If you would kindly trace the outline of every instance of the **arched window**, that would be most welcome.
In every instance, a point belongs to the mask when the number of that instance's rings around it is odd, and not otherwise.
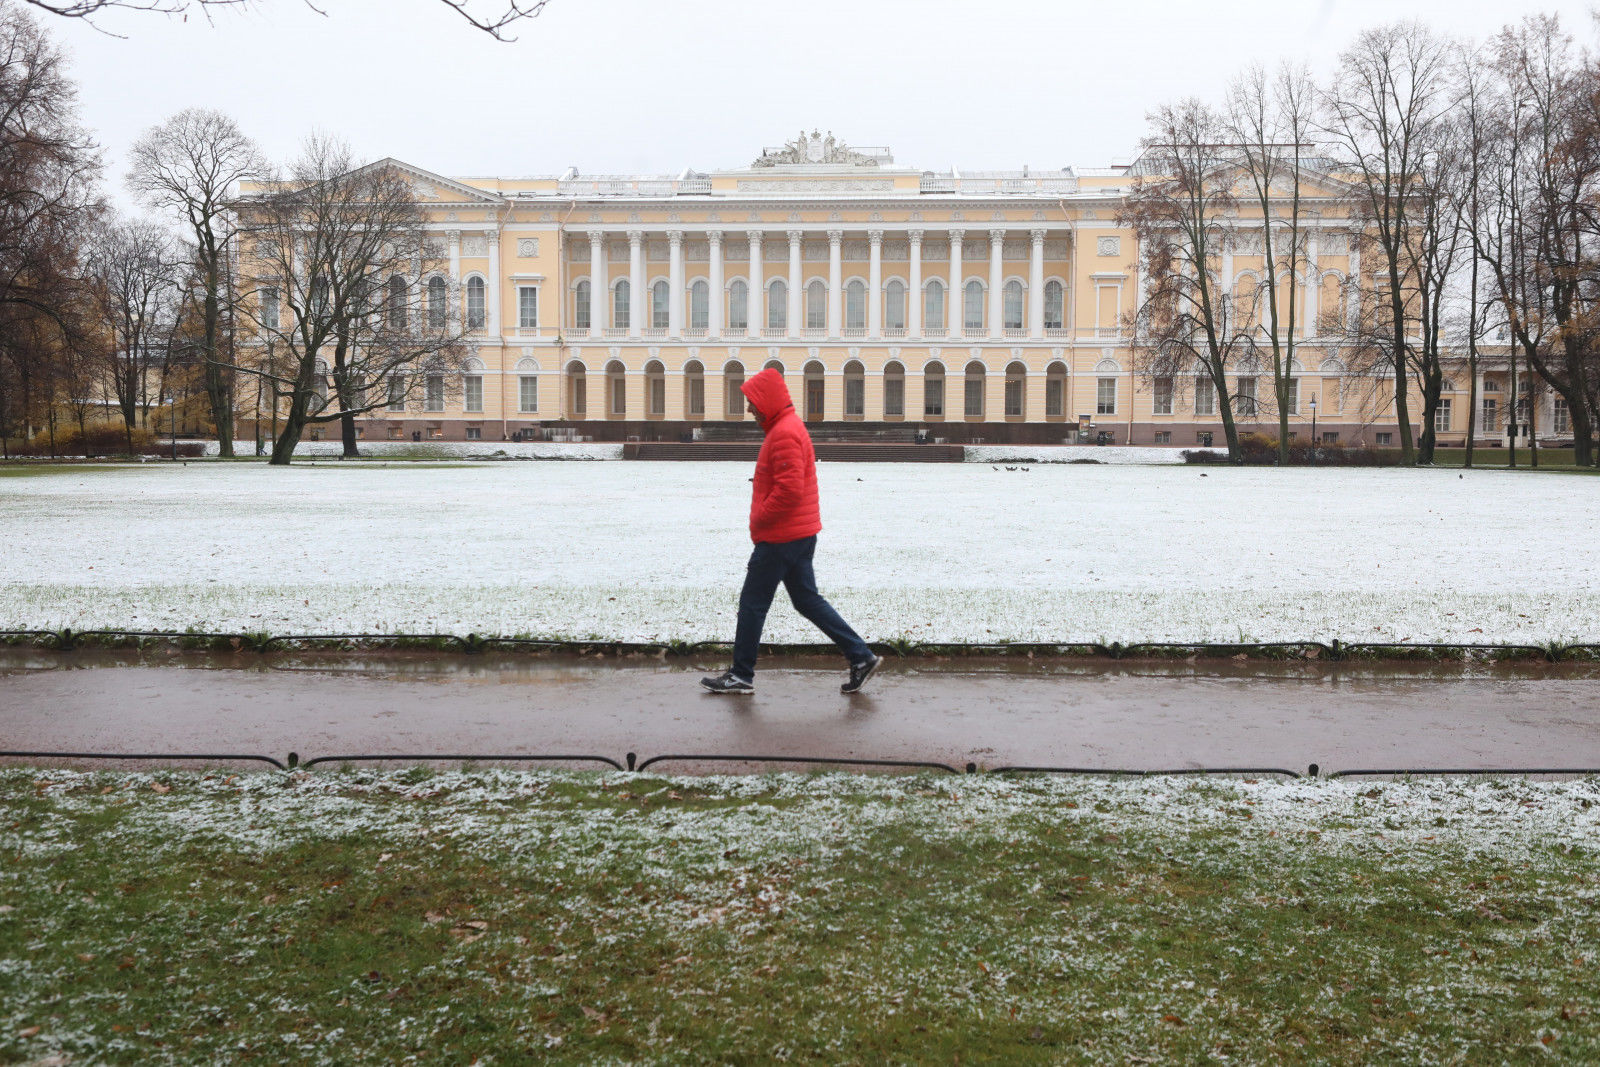
[[[696,280],[690,287],[690,329],[705,330],[709,325],[709,302],[710,296],[708,283],[703,280]]]
[[[932,280],[926,286],[924,292],[924,308],[923,325],[925,330],[943,332],[946,326],[945,311],[945,290],[943,284],[936,280]]]
[[[724,410],[727,417],[741,418],[745,412],[745,400],[741,391],[745,378],[745,368],[739,360],[730,360],[724,365],[723,374],[725,398]]]
[[[943,364],[936,359],[926,364],[924,370],[924,396],[923,411],[925,419],[944,419],[945,382],[945,370]]]
[[[408,287],[404,278],[397,275],[390,278],[388,284],[388,324],[391,330],[406,330],[408,314]]]
[[[704,367],[699,360],[690,359],[685,365],[683,372],[684,376],[685,392],[684,396],[686,417],[699,418],[705,415]]]
[[[864,365],[858,360],[850,360],[844,367],[844,414],[847,418],[864,416],[865,402],[864,375]]]
[[[655,329],[667,329],[670,319],[670,287],[667,281],[659,280],[651,286],[651,326]]]
[[[806,328],[810,330],[825,330],[827,326],[827,295],[826,286],[819,278],[809,283],[806,290]]]
[[[575,329],[586,330],[591,329],[592,315],[591,286],[589,280],[582,280],[577,283],[575,290],[574,325]]]
[[[615,418],[620,418],[626,416],[626,387],[625,366],[618,360],[612,360],[607,363],[605,370],[607,380],[608,416]]]
[[[467,325],[469,329],[480,330],[485,329],[485,297],[486,291],[484,279],[478,276],[469,277],[466,285]]]
[[[427,312],[429,328],[442,329],[447,323],[447,283],[443,277],[436,275],[429,280],[427,287]]]
[[[568,413],[570,417],[581,419],[586,416],[586,401],[587,369],[581,361],[574,360],[568,364],[566,369],[568,404]]]
[[[803,369],[805,414],[804,418],[808,421],[820,421],[826,418],[824,366],[818,361],[812,360],[806,363]]]
[[[767,328],[773,330],[782,330],[787,329],[787,285],[782,279],[772,281],[768,289]]]
[[[965,373],[964,392],[964,416],[969,419],[982,419],[984,414],[984,395],[986,380],[986,369],[981,362],[974,360],[967,365]]]
[[[1007,418],[1021,418],[1025,416],[1025,393],[1026,367],[1019,361],[1014,361],[1007,365],[1004,387],[1004,413]]]
[[[1067,367],[1063,361],[1056,360],[1049,364],[1046,371],[1045,394],[1045,414],[1047,418],[1065,418]]]
[[[906,327],[906,293],[904,284],[897,279],[889,281],[885,291],[885,311],[884,324],[886,329],[893,331],[903,331]]]
[[[905,414],[905,373],[903,365],[894,359],[886,364],[883,372],[884,398],[884,417],[889,418],[903,418]]]
[[[1044,294],[1044,307],[1043,312],[1045,329],[1064,329],[1064,289],[1061,281],[1053,280],[1046,283]]]
[[[1003,292],[1003,325],[1005,329],[1023,329],[1024,313],[1024,292],[1022,282],[1014,279],[1006,283]]]
[[[645,366],[645,377],[646,415],[649,418],[663,418],[666,412],[664,365],[658,360],[651,360]]]
[[[630,281],[621,278],[615,285],[613,291],[613,310],[612,319],[613,327],[620,330],[629,329],[631,324],[631,296]]]
[[[967,282],[964,289],[964,304],[963,327],[968,330],[982,330],[984,323],[984,287],[980,281],[974,279]]]
[[[742,280],[734,280],[729,287],[729,309],[728,326],[730,330],[747,330],[749,325],[748,300],[748,284]]]
[[[845,325],[847,329],[864,330],[866,311],[866,287],[858,278],[848,283],[845,293]]]

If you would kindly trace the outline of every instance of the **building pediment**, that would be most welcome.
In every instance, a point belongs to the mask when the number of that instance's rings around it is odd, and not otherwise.
[[[882,164],[894,162],[888,147],[852,148],[839,140],[829,130],[825,135],[815,129],[808,135],[802,128],[796,139],[778,147],[767,147],[750,166],[755,167],[838,165],[875,168]]]

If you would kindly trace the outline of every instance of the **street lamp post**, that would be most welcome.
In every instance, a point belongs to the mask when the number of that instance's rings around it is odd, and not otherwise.
[[[1312,418],[1311,441],[1311,457],[1312,463],[1314,466],[1317,457],[1318,443],[1316,424],[1318,403],[1316,394],[1312,394],[1309,400]]]

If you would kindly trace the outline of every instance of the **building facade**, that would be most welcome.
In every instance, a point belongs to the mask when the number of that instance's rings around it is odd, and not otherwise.
[[[799,411],[819,436],[907,438],[914,432],[953,443],[1110,441],[1117,444],[1190,446],[1223,441],[1214,397],[1202,381],[1141,380],[1124,326],[1139,303],[1138,242],[1118,218],[1131,169],[935,172],[896,165],[887,149],[849,148],[828,135],[802,133],[794,142],[764,152],[748,167],[702,174],[451,179],[390,160],[412,177],[472,346],[461,388],[431,390],[399,410],[374,410],[359,423],[365,440],[667,440],[736,435],[753,427],[738,385],[766,366],[781,370]],[[1360,276],[1359,254],[1337,195],[1308,198],[1308,261],[1291,427],[1325,441],[1383,446],[1395,442],[1389,382],[1348,373],[1338,342],[1316,336],[1320,307],[1348,298],[1348,279]],[[1242,429],[1276,433],[1269,369],[1241,367],[1240,379],[1259,377],[1260,406],[1240,419]],[[1259,277],[1264,259],[1244,242],[1224,256],[1223,276],[1242,286]],[[1466,382],[1462,381],[1453,424],[1445,434],[1465,435]],[[256,431],[248,413],[237,430],[242,438]]]

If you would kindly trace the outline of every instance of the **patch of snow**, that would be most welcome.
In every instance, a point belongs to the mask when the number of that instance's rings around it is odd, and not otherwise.
[[[1185,464],[1182,452],[1191,451],[1225,454],[1227,449],[1194,447],[1186,448],[1157,446],[1033,445],[970,445],[964,447],[965,461],[969,463],[1024,463],[1085,464],[1094,463],[1110,465],[1141,464]]]
[[[585,443],[482,441],[457,442],[360,441],[359,450],[363,457],[390,457],[410,459],[465,460],[574,460],[599,461],[622,460],[624,446],[620,443]],[[301,458],[340,457],[343,451],[342,443],[336,440],[306,441],[297,444],[294,455]],[[206,456],[218,456],[219,446],[215,440],[203,442]],[[254,443],[249,441],[236,442],[236,451],[247,456]]]

